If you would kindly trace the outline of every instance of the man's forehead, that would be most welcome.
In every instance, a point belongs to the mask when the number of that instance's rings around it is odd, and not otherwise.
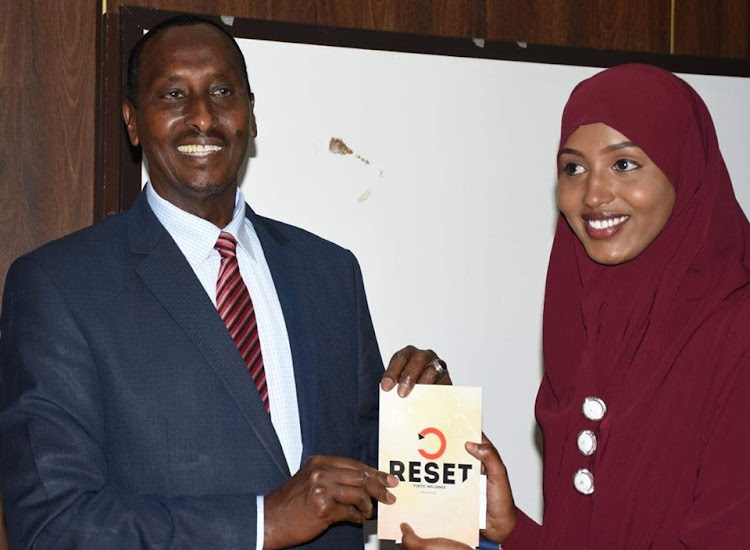
[[[209,24],[200,23],[176,27],[170,27],[163,30],[145,45],[142,55],[147,58],[165,54],[172,54],[181,50],[191,50],[203,48],[219,48],[236,55],[236,49],[235,44],[231,43],[231,39],[218,29]]]
[[[192,70],[201,69],[225,74],[234,71],[241,72],[241,61],[234,45],[230,43],[230,39],[217,29],[208,24],[197,24],[179,27],[171,27],[162,31],[146,45],[142,54],[142,73],[149,72],[148,68],[157,70],[160,76],[172,76],[177,74],[171,67],[183,66]],[[199,59],[195,56],[199,56],[207,59]],[[221,50],[217,57],[217,49]]]

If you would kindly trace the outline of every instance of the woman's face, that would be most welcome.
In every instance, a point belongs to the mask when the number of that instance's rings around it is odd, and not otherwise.
[[[633,259],[645,250],[655,239],[667,223],[675,202],[675,193],[671,184],[659,168],[644,152],[616,130],[602,123],[580,126],[567,140],[559,155],[557,199],[559,209],[593,261],[607,265],[617,265]]]

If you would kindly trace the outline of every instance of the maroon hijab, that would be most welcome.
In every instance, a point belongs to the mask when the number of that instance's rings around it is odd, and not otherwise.
[[[670,385],[680,377],[702,384],[701,372],[713,368],[710,364],[690,365],[689,356],[711,355],[716,332],[702,329],[735,291],[750,281],[750,226],[735,198],[709,112],[698,94],[685,82],[666,71],[646,65],[625,65],[601,72],[575,87],[563,112],[560,148],[579,126],[601,122],[617,130],[642,149],[659,166],[675,189],[675,206],[664,229],[644,252],[624,265],[604,266],[592,261],[561,215],[558,223],[548,269],[543,328],[545,375],[537,400],[537,417],[544,436],[545,470],[544,474],[545,516],[541,548],[569,548],[572,540],[584,547],[598,547],[595,541],[610,540],[610,548],[639,547],[666,519],[661,515],[675,497],[671,471],[680,470],[683,421],[670,416],[688,405]],[[579,413],[584,396],[600,396],[608,406],[607,417],[599,423],[590,422]],[[571,492],[572,477],[577,468],[590,468],[595,478],[595,495],[583,496]],[[601,447],[591,458],[582,457],[575,447],[576,434],[583,429],[595,430]],[[662,431],[656,420],[671,417]]]

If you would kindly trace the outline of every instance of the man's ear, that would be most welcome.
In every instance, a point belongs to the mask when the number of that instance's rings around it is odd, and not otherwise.
[[[250,92],[250,135],[254,140],[258,134],[257,123],[254,112],[255,100],[254,94]]]
[[[123,118],[131,144],[136,147],[140,144],[138,133],[136,118],[136,110],[134,105],[128,101],[122,102],[122,112]]]

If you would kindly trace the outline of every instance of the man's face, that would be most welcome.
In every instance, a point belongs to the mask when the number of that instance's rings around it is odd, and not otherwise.
[[[207,205],[222,197],[233,204],[238,172],[245,158],[250,136],[255,137],[255,129],[252,120],[252,100],[244,85],[244,75],[234,47],[222,33],[209,25],[199,24],[167,29],[147,44],[142,54],[139,79],[137,108],[127,102],[123,106],[123,113],[131,144],[141,145],[148,164],[150,181],[160,195],[182,209],[203,217]]]

